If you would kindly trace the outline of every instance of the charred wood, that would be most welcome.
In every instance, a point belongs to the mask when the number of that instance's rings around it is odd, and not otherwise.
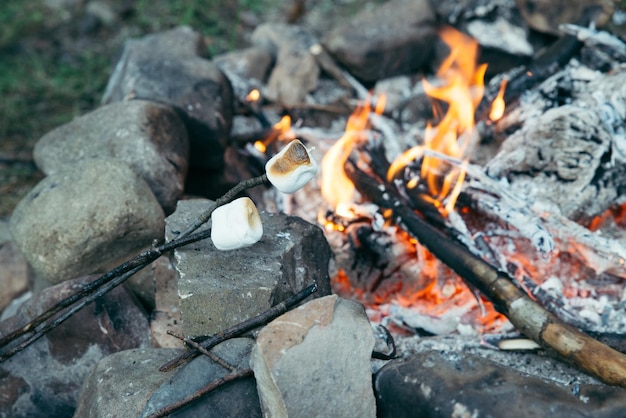
[[[450,239],[426,222],[404,203],[394,190],[382,181],[366,174],[349,161],[346,167],[346,173],[354,183],[359,192],[381,207],[392,211],[396,222],[443,262],[454,270],[467,282],[481,291],[495,306],[499,311],[508,317],[518,330],[542,346],[553,349],[563,360],[571,363],[608,384],[626,387],[626,356],[611,348],[591,338],[544,309],[515,285],[509,275],[500,271],[473,254],[460,244]]]

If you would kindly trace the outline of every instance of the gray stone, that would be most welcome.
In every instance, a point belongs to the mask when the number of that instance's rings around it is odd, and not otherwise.
[[[313,90],[317,85],[320,73],[319,67],[313,55],[309,52],[309,48],[317,42],[314,36],[300,27],[293,25],[269,23],[258,27],[252,35],[253,43],[276,50],[276,62],[270,75],[265,93],[267,99],[278,102],[287,106],[302,103],[307,94]]]
[[[202,36],[187,27],[179,27],[165,32],[149,35],[143,38],[127,41],[122,54],[107,85],[102,101],[108,103],[131,99],[145,99],[170,105],[177,109],[186,124],[190,140],[190,165],[194,167],[215,169],[221,167],[223,148],[226,144],[230,130],[233,110],[232,88],[224,75],[214,63],[201,57],[205,47]]]
[[[80,311],[36,342],[0,365],[0,416],[23,417],[44,416],[71,417],[77,404],[82,383],[92,367],[104,356],[121,350],[149,346],[149,328],[145,314],[125,288],[118,287]],[[56,285],[36,294],[21,306],[18,313],[0,324],[0,335],[5,335],[42,313],[62,299],[77,291],[97,276],[76,279]]]
[[[178,272],[178,289],[184,334],[193,336],[214,334],[256,315],[316,282],[319,290],[312,297],[330,294],[330,284],[328,273],[330,250],[321,229],[298,218],[284,215],[261,212],[264,232],[260,241],[250,247],[229,251],[217,251],[209,239],[174,250],[175,266]],[[212,203],[207,200],[179,201],[177,211],[167,219],[166,238],[170,239],[192,222]]]
[[[17,206],[10,221],[11,232],[19,249],[35,270],[51,283],[56,283],[83,275],[101,271],[114,263],[130,257],[135,252],[150,245],[153,240],[163,236],[164,216],[163,211],[145,181],[137,177],[126,164],[114,159],[99,159],[81,161],[45,178],[28,193]]]
[[[183,351],[179,349],[147,348],[123,351],[104,358],[96,365],[85,379],[74,417],[138,417],[153,392],[175,375],[176,369],[169,372],[162,372],[158,370],[160,366]]]
[[[167,372],[158,371],[160,366],[180,354],[181,350],[163,349],[141,349],[129,350],[111,355],[101,360],[85,380],[75,417],[132,417],[147,416],[161,408],[187,397],[211,382],[231,372],[203,356],[199,357],[184,365]],[[178,417],[261,417],[261,411],[254,378],[250,377],[239,379],[213,391],[199,400],[171,415]],[[211,350],[230,364],[240,368],[247,368],[253,340],[243,338],[226,341]]]
[[[153,276],[155,292],[155,308],[152,314],[150,325],[152,338],[155,345],[159,347],[168,348],[176,348],[180,347],[180,340],[168,334],[168,330],[180,335],[182,334],[180,307],[177,288],[177,274],[168,254],[157,259],[152,265]]]
[[[189,148],[187,133],[183,123],[174,110],[167,106],[141,100],[116,103],[102,107],[53,130],[42,137],[34,147],[34,158],[37,166],[47,175],[66,169],[68,165],[87,158],[111,157],[121,160],[148,183],[166,213],[171,213],[183,192],[188,160]]]
[[[324,38],[323,43],[330,53],[355,76],[365,82],[372,82],[392,76],[414,72],[427,63],[431,56],[436,35],[435,15],[428,0],[391,0],[374,9],[366,9],[347,24],[337,28]]]
[[[626,412],[626,390],[602,385],[579,385],[575,388],[566,388],[518,372],[511,368],[468,353],[443,353],[437,350],[423,352],[390,362],[375,374],[375,388],[378,406],[378,417],[398,417],[503,416],[528,417],[548,416],[553,417],[610,417],[623,416]],[[577,395],[572,394],[572,390],[579,391]]]
[[[335,416],[376,417],[375,399],[372,387],[370,359],[374,345],[374,336],[363,306],[353,301],[342,299],[335,295],[322,297],[290,311],[273,321],[260,331],[251,356],[251,362],[255,375],[261,403],[265,416],[280,417],[285,416]]]
[[[204,396],[200,402],[193,403],[175,415],[177,417],[261,417],[262,415],[254,377],[250,376],[235,381]],[[205,356],[201,356],[181,367],[177,373],[152,394],[141,416],[148,416],[159,409],[188,396],[210,383],[227,375],[231,372]],[[249,338],[238,338],[225,341],[211,350],[228,364],[238,369],[249,368],[249,362],[250,352],[254,344],[254,340]]]
[[[224,71],[228,74],[234,74],[239,77],[245,79],[253,78],[261,82],[265,82],[269,73],[269,71],[274,61],[274,57],[271,51],[264,47],[258,46],[251,47],[227,53],[214,57],[213,61]]]

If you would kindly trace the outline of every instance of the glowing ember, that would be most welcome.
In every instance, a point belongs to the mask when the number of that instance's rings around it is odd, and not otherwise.
[[[296,138],[291,131],[291,119],[289,115],[284,115],[272,128],[270,133],[263,139],[255,142],[254,145],[256,149],[265,154],[268,146],[272,143],[277,140],[284,141],[290,141]]]
[[[397,176],[403,168],[416,159],[422,158],[420,178],[428,187],[429,194],[434,198],[433,204],[445,214],[452,210],[460,192],[465,173],[465,165],[454,165],[433,154],[440,154],[465,160],[466,161],[477,138],[474,127],[474,113],[484,94],[484,77],[486,65],[476,66],[478,46],[473,39],[451,28],[444,28],[440,33],[441,37],[451,49],[450,55],[445,59],[436,75],[441,81],[441,86],[434,86],[423,79],[424,90],[430,97],[447,103],[447,112],[435,128],[429,124],[426,130],[424,146],[410,149],[403,154],[391,165],[387,175],[389,181]],[[408,182],[408,187],[417,186],[417,181]],[[424,150],[431,150],[435,153],[428,153]]]
[[[261,94],[260,96],[260,91],[257,89],[252,89],[248,94],[245,99],[249,102],[257,102],[260,100]]]
[[[354,191],[354,186],[345,173],[343,168],[355,145],[366,139],[364,132],[369,127],[369,115],[372,110],[370,101],[368,100],[363,105],[359,106],[347,121],[345,132],[342,136],[324,156],[321,163],[322,170],[321,191],[323,197],[334,209],[341,203],[348,203],[353,201]],[[384,109],[385,101],[384,97],[379,97],[374,112],[381,115]]]
[[[421,317],[432,323],[440,323],[434,327],[449,333],[468,323],[477,330],[495,330],[507,322],[488,301],[479,301],[461,279],[402,229],[394,226],[389,214],[362,216],[355,212],[354,197],[355,187],[342,170],[354,147],[368,139],[369,117],[372,107],[369,101],[357,109],[349,119],[344,134],[326,154],[322,161],[322,195],[335,211],[318,216],[331,238],[337,232],[354,252],[345,264],[338,264],[339,269],[332,282],[333,290],[340,295],[357,298],[381,318],[404,316]],[[417,160],[420,170],[406,185],[411,189],[419,184],[424,187],[424,198],[429,201],[445,215],[452,211],[463,184],[468,158],[477,140],[474,120],[475,110],[483,96],[486,65],[476,66],[478,47],[474,40],[451,28],[441,30],[440,36],[450,47],[451,52],[436,74],[441,82],[434,85],[424,81],[424,89],[429,96],[445,104],[446,112],[436,126],[427,125],[424,144],[407,150],[391,164],[387,175],[389,182],[403,173],[404,169]],[[354,265],[366,259],[373,264],[366,269],[359,272]],[[380,114],[383,109],[379,103],[375,111]]]
[[[504,95],[508,79],[504,79],[501,84],[497,97],[493,101],[489,117],[491,121],[495,122],[499,120],[504,115],[505,107]]]

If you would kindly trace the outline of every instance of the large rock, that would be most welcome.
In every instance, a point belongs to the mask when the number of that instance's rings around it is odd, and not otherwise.
[[[435,14],[428,0],[392,0],[374,9],[366,9],[347,24],[337,28],[324,38],[323,43],[331,54],[355,76],[365,82],[370,82],[396,75],[415,72],[429,60],[433,51],[434,40],[436,39]]]
[[[102,107],[53,130],[40,139],[33,150],[36,164],[45,174],[49,175],[65,169],[70,165],[87,158],[113,157],[126,163],[135,173],[146,181],[166,212],[171,213],[183,192],[188,160],[189,148],[187,133],[183,123],[174,110],[167,106],[141,100],[116,103]]]
[[[113,159],[89,159],[68,166],[66,170],[60,171],[45,178],[23,198],[14,211],[10,223],[11,232],[18,247],[33,268],[49,282],[55,283],[103,270],[114,263],[130,257],[135,252],[150,245],[153,240],[163,236],[164,216],[162,209],[145,181],[139,178],[123,162]]]
[[[255,380],[253,376],[248,376],[237,380],[217,390],[213,391],[201,400],[185,408],[184,412],[175,416],[182,417],[240,417],[253,418],[262,416]],[[227,375],[231,372],[207,357],[201,356],[180,368],[176,374],[152,394],[145,407],[142,416],[149,415],[170,404],[186,397],[199,390],[208,384]],[[250,353],[254,344],[254,340],[249,338],[238,338],[228,340],[211,349],[213,353],[238,370],[250,368]]]
[[[626,389],[586,384],[578,386],[579,392],[576,396],[571,389],[558,386],[537,378],[522,374],[511,368],[471,354],[463,353],[445,353],[438,350],[431,350],[390,362],[378,371],[375,377],[375,385],[379,417],[445,417],[502,416],[529,417],[547,416],[554,417],[612,417],[623,416],[626,412]]]
[[[227,79],[214,63],[202,57],[206,49],[201,35],[187,27],[179,27],[165,32],[149,35],[144,38],[127,41],[122,54],[109,81],[102,102],[109,103],[130,99],[144,99],[167,104],[176,108],[183,118],[188,130],[190,139],[190,166],[195,167],[215,169],[221,167],[223,148],[226,144],[230,130],[233,110],[232,89]]]
[[[266,98],[283,104],[287,106],[292,106],[303,102],[307,94],[316,88],[319,79],[320,69],[313,55],[309,52],[309,48],[318,42],[315,37],[307,31],[299,26],[273,23],[259,26],[252,35],[253,42],[276,52],[276,61],[269,78],[266,91]]]
[[[75,416],[80,417],[134,417],[147,416],[168,405],[189,396],[209,383],[231,372],[203,356],[168,372],[159,371],[160,366],[181,353],[181,350],[169,349],[134,349],[114,354],[101,360],[86,379]],[[261,413],[254,378],[250,376],[230,383],[210,393],[184,409],[176,412],[175,417],[260,417]],[[246,339],[233,339],[225,342],[215,347],[212,351],[234,366],[247,369],[249,362],[249,354],[253,341]]]
[[[178,289],[184,334],[193,336],[214,334],[256,315],[316,282],[319,290],[312,297],[330,294],[330,284],[328,273],[330,250],[321,229],[298,218],[261,212],[264,231],[261,240],[250,247],[229,251],[218,251],[208,239],[176,249],[174,253],[176,268],[179,276]],[[192,222],[212,203],[207,200],[190,200],[179,202],[176,212],[167,218],[166,237],[170,239]]]
[[[149,328],[145,313],[137,304],[135,300],[124,287],[119,287],[84,308],[58,327],[33,344],[0,365],[0,417],[32,417],[36,416],[71,417],[76,407],[82,382],[94,365],[104,356],[119,351],[149,345]],[[0,323],[0,336],[6,335],[29,321],[64,298],[75,293],[96,276],[76,279],[56,285],[36,294],[21,306],[17,314]]]
[[[376,407],[372,386],[370,360],[374,343],[374,336],[363,306],[353,301],[342,299],[335,295],[317,299],[284,314],[262,329],[257,338],[257,343],[252,351],[251,362],[255,375],[261,403],[265,416],[276,417],[299,416],[376,417]]]

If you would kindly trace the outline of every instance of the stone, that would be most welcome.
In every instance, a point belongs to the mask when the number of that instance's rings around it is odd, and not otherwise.
[[[239,77],[246,80],[253,78],[263,83],[266,81],[271,68],[274,62],[274,57],[271,51],[264,47],[260,46],[253,46],[244,49],[233,51],[214,57],[213,61],[217,64],[220,69],[229,75],[234,74]]]
[[[124,287],[120,286],[79,311],[62,324],[28,347],[0,364],[0,388],[3,394],[0,398],[0,416],[23,417],[42,416],[71,417],[76,407],[82,382],[94,365],[104,356],[119,351],[149,345],[149,330],[145,312],[136,304],[135,300]],[[0,323],[0,336],[5,335],[23,325],[61,300],[77,291],[98,276],[88,276],[59,284],[34,295],[21,306],[17,314]]]
[[[34,147],[34,158],[38,167],[47,175],[66,169],[68,165],[84,159],[104,157],[115,158],[125,163],[140,177],[146,181],[166,213],[173,212],[177,201],[182,195],[188,166],[189,148],[187,131],[178,114],[170,107],[143,100],[135,100],[115,103],[104,106],[55,129],[43,136]]]
[[[579,385],[580,392],[576,395],[568,388],[520,373],[511,368],[469,353],[446,353],[439,350],[431,350],[389,362],[376,373],[374,381],[379,417],[399,417],[502,416],[529,417],[545,416],[558,417],[603,417],[622,416],[626,410],[626,389],[588,384]]]
[[[276,51],[276,61],[268,80],[265,96],[269,100],[278,102],[286,106],[292,106],[303,102],[307,94],[316,88],[320,73],[319,67],[313,55],[309,52],[309,48],[318,42],[311,33],[298,26],[284,24],[268,23],[259,26],[252,35],[252,41],[257,45],[261,45]]]
[[[126,164],[114,159],[97,158],[78,162],[41,180],[22,200],[15,209],[10,221],[10,229],[16,244],[35,271],[52,284],[84,275],[105,270],[113,264],[128,259],[136,252],[150,245],[152,241],[163,236],[164,216],[162,209],[145,181],[137,177]]]
[[[601,26],[607,22],[615,9],[615,2],[608,0],[582,0],[575,2],[571,2],[564,0],[515,0],[517,8],[527,24],[533,29],[559,36],[563,34],[559,31],[559,25],[567,23],[587,25],[592,21]]]
[[[323,39],[323,44],[330,53],[356,77],[369,84],[387,77],[415,72],[430,60],[437,35],[435,14],[427,0],[391,0],[374,9],[365,9],[347,24],[337,27]]]
[[[29,287],[29,273],[28,264],[14,243],[9,232],[8,222],[0,219],[0,312],[4,310],[15,298],[25,293]]]
[[[181,350],[160,348],[129,350],[111,355],[101,360],[86,379],[75,416],[94,417],[132,417],[147,416],[161,408],[186,397],[213,381],[231,372],[204,356],[198,357],[184,365],[167,372],[162,372],[158,370],[161,365],[180,354]],[[250,376],[232,382],[211,392],[192,404],[174,414],[178,417],[207,417],[238,416],[262,417],[254,378]],[[226,341],[211,350],[235,367],[248,368],[249,353],[254,342],[246,337]]]
[[[162,372],[158,370],[160,366],[183,351],[179,349],[145,348],[123,351],[106,357],[99,361],[85,379],[74,417],[126,417],[139,416],[151,394],[176,373],[175,369],[169,372]]]
[[[319,289],[311,297],[317,297],[330,294],[330,284],[328,273],[330,250],[321,229],[298,218],[284,215],[261,212],[264,233],[260,241],[250,247],[229,251],[217,251],[209,238],[174,250],[174,262],[178,275],[178,290],[184,335],[196,336],[214,334],[263,312],[313,283],[317,283]],[[179,202],[176,212],[166,219],[166,237],[169,241],[205,211],[212,202],[207,200],[188,200]],[[205,225],[198,232],[209,226]]]
[[[254,377],[249,376],[237,380],[203,397],[201,401],[186,407],[179,416],[184,417],[262,417],[261,409]],[[227,375],[231,372],[205,356],[199,356],[187,364],[181,367],[177,373],[152,394],[143,411],[142,416],[147,416],[172,403],[188,396],[210,383]],[[211,351],[237,370],[249,368],[250,352],[254,344],[254,340],[249,338],[234,338],[226,341],[214,347]]]
[[[370,360],[374,343],[374,336],[363,306],[354,301],[342,299],[335,295],[331,295],[311,301],[286,313],[273,321],[260,331],[251,355],[251,364],[254,371],[264,416],[280,417],[285,416],[342,416],[376,417],[376,406],[372,387]]]
[[[231,85],[213,61],[203,58],[206,48],[202,36],[188,27],[178,27],[171,30],[127,41],[120,58],[108,83],[102,100],[104,104],[131,99],[145,99],[169,105],[175,108],[182,117],[189,133],[190,145],[190,166],[196,168],[221,169],[223,149],[227,142],[230,130],[233,111],[233,97]]]
[[[155,308],[152,312],[150,324],[153,342],[157,347],[170,348],[178,348],[181,344],[180,340],[168,334],[168,330],[180,335],[182,334],[182,329],[180,309],[180,302],[178,297],[177,284],[177,274],[168,254],[161,257],[152,263],[153,276],[155,292]]]

